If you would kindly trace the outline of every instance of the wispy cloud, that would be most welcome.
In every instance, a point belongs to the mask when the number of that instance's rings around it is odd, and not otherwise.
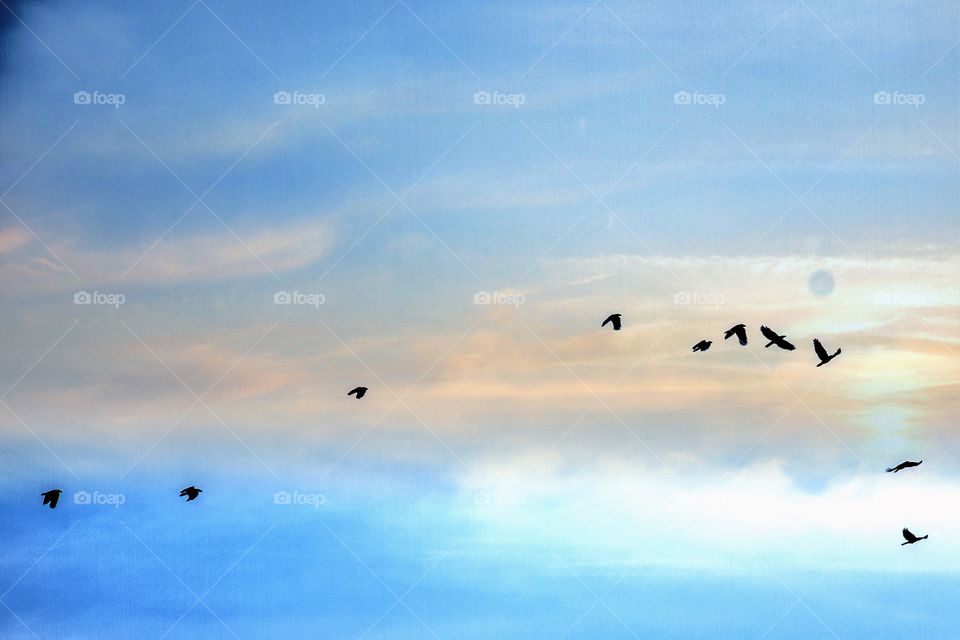
[[[62,262],[79,275],[82,284],[90,286],[101,284],[127,285],[183,283],[242,278],[296,270],[315,262],[327,253],[333,240],[332,225],[321,219],[307,219],[279,225],[232,229],[219,228],[193,235],[174,232],[153,242],[143,242],[133,246],[111,247],[82,245],[70,237],[47,238],[46,242],[58,261],[38,241],[32,242],[14,227],[9,227],[2,233],[5,240],[3,284],[7,292],[32,293],[77,289],[78,284],[58,262]]]

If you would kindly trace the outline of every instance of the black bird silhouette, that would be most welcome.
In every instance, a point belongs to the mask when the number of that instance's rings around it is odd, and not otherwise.
[[[56,508],[60,496],[63,490],[58,489],[54,489],[41,493],[43,497],[43,505],[49,505],[50,509]]]
[[[734,335],[736,335],[739,341],[740,345],[745,346],[748,344],[746,329],[745,324],[737,324],[726,331],[724,335],[724,340],[728,339]]]
[[[922,464],[922,460],[916,462],[910,461],[905,461],[891,468],[887,468],[886,471],[895,473],[899,471],[904,469],[918,466]]]
[[[187,502],[191,501],[196,499],[203,490],[192,486],[182,489],[179,495],[182,497],[187,496]]]
[[[841,353],[841,349],[839,347],[832,355],[828,354],[826,350],[818,339],[814,339],[813,342],[815,351],[820,360],[820,362],[815,366],[820,367],[829,362]]]
[[[358,399],[362,398],[368,390],[368,388],[363,386],[359,386],[348,392],[347,396],[355,395],[357,400]]]
[[[702,340],[694,345],[692,349],[695,352],[701,351],[705,351],[709,349],[713,341]]]
[[[785,340],[785,336],[778,334],[767,326],[761,326],[761,332],[769,341],[765,346],[765,348],[769,348],[770,346],[775,345],[785,350],[794,350],[796,346]]]
[[[618,331],[621,329],[621,314],[617,313],[612,314],[605,319],[601,326],[602,327],[607,325],[607,323],[612,323],[613,330]]]
[[[911,532],[907,528],[903,528],[902,534],[906,542],[902,543],[901,546],[904,546],[908,544],[913,544],[921,540],[924,540],[928,538],[928,535],[918,537]]]

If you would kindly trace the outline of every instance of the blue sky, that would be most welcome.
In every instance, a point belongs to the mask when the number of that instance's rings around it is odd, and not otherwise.
[[[947,597],[960,582],[960,518],[943,507],[960,499],[956,423],[960,173],[960,6],[948,3],[735,2],[731,3],[442,3],[405,0],[367,3],[64,2],[28,0],[6,6],[0,78],[0,511],[0,630],[9,638],[206,637],[840,638],[949,637],[958,620]],[[759,324],[776,327],[799,345],[793,354],[762,348]],[[751,328],[747,349],[722,341],[722,330],[741,321]],[[844,354],[827,367],[815,368],[813,337]],[[56,511],[40,508],[38,494],[56,485],[65,491]],[[924,459],[922,467],[893,477],[882,469],[905,459]],[[899,547],[902,526],[931,535],[922,545]],[[205,490],[196,503],[181,504],[176,493],[191,483]],[[600,330],[601,319],[623,312],[623,332]],[[372,389],[360,403],[344,396],[359,383]],[[688,351],[705,336],[715,344],[706,355]]]

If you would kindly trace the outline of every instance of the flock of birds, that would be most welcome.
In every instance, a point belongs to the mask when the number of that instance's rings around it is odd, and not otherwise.
[[[766,349],[774,345],[786,351],[795,351],[795,346],[786,340],[786,336],[780,334],[768,327],[761,325],[760,332],[769,341],[764,345]],[[838,349],[831,355],[816,337],[813,341],[814,350],[820,362],[816,366],[823,366],[841,354],[841,349]],[[748,343],[746,324],[737,324],[725,331],[724,340],[736,336],[740,345],[745,347]],[[57,488],[42,493],[43,505],[53,509],[57,506],[62,490]],[[601,328],[609,324],[615,332],[622,328],[622,313],[613,313],[602,322]],[[180,490],[179,497],[187,497],[186,502],[195,501],[203,490],[192,485]],[[905,540],[900,546],[911,544],[927,539],[928,535],[918,537],[907,528],[903,528],[902,533]],[[921,461],[905,461],[885,471],[896,473],[904,469],[915,467],[921,465]],[[712,346],[712,340],[701,340],[691,347],[693,352],[705,352]],[[357,386],[346,394],[360,400],[370,390],[364,386]]]
[[[786,340],[786,336],[779,334],[769,327],[762,325],[760,329],[761,334],[769,341],[764,345],[766,349],[774,345],[786,351],[794,351],[796,346]],[[820,367],[828,363],[841,354],[841,349],[837,348],[835,352],[830,354],[818,339],[814,338],[813,343],[814,350],[819,360],[816,367]],[[737,324],[724,332],[724,340],[736,336],[741,346],[747,346],[748,342],[747,329],[745,324]],[[614,331],[619,331],[622,326],[622,314],[617,313],[609,315],[602,323],[601,328],[609,324]],[[906,527],[901,531],[905,541],[900,546],[912,544],[927,539],[929,535],[917,536]],[[919,466],[923,461],[905,461],[893,467],[885,469],[886,471],[896,473],[904,469]],[[704,339],[692,346],[692,352],[706,352],[711,346],[713,341]]]
[[[793,344],[786,340],[786,336],[779,334],[767,326],[761,326],[760,332],[768,341],[764,348],[776,346],[784,350],[792,351],[796,348]],[[820,341],[816,337],[813,341],[814,350],[820,361],[816,366],[823,366],[841,354],[841,349],[837,349],[833,354],[829,354]],[[724,341],[736,335],[740,346],[747,346],[748,342],[746,324],[737,324],[727,330],[724,334]],[[609,323],[614,331],[620,331],[622,324],[622,314],[616,313],[607,317],[600,326],[604,327]],[[692,352],[706,352],[714,342],[703,339],[692,346]]]

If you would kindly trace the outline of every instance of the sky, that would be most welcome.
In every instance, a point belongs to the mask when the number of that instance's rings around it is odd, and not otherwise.
[[[581,638],[951,638],[960,620],[951,596],[960,585],[960,432],[956,431],[960,364],[960,4],[945,2],[420,2],[291,2],[3,0],[0,13],[0,633],[5,638]],[[763,346],[759,325],[771,326],[798,346],[793,353]],[[746,348],[722,337],[737,322],[749,327]],[[818,369],[813,338],[841,356]],[[41,491],[64,490],[56,510],[41,506]],[[930,539],[901,548],[903,526]],[[895,475],[883,470],[909,458],[924,464]],[[599,324],[614,312],[624,315],[619,333]],[[187,505],[177,493],[192,484],[204,491]],[[345,395],[358,384],[371,389],[360,402]],[[702,338],[714,341],[706,354],[690,350]]]

